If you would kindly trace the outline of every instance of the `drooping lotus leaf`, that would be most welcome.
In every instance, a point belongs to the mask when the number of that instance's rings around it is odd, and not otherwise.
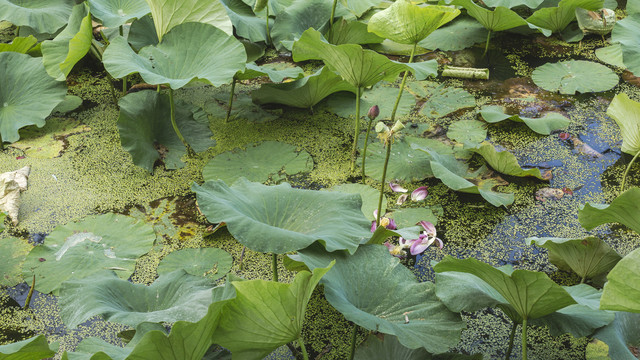
[[[542,28],[550,30],[554,33],[564,30],[576,17],[575,12],[576,8],[580,8],[593,11],[600,10],[603,6],[603,0],[561,0],[557,7],[547,7],[536,10],[531,16],[527,18],[528,22]]]
[[[191,189],[196,192],[199,208],[211,223],[225,222],[231,235],[244,245],[255,251],[277,253],[279,254],[304,248],[317,241],[321,242],[328,251],[346,249],[353,254],[361,239],[370,236],[370,224],[361,212],[361,196],[341,193],[294,189],[287,183],[274,186],[267,186],[240,178],[230,188],[222,181],[207,181],[201,186],[194,184]]]
[[[350,184],[340,184],[333,187],[329,190],[350,194],[360,194],[362,201],[362,212],[368,220],[373,221],[377,219],[373,215],[374,211],[378,209],[379,189],[375,189],[367,185],[352,183]],[[381,212],[383,215],[386,211],[387,205],[387,198],[383,195],[382,207]]]
[[[340,91],[350,91],[355,93],[354,87],[337,74],[325,66],[316,73],[294,81],[280,84],[273,84],[267,83],[261,85],[260,89],[253,91],[252,94],[253,101],[258,104],[276,103],[299,108],[310,108],[332,93]]]
[[[472,18],[466,17],[462,17],[453,21],[450,25],[438,29],[417,44],[421,47],[434,50],[439,49],[443,51],[454,51],[461,50],[482,42],[486,41],[487,31],[485,27]]]
[[[172,252],[163,258],[159,264],[157,270],[160,275],[178,270],[183,270],[187,273],[192,275],[205,277],[210,280],[216,280],[226,275],[230,271],[233,261],[233,257],[223,250],[215,248],[189,248]]]
[[[157,45],[159,41],[151,15],[149,14],[134,21],[131,25],[127,37],[127,41],[129,42],[136,52],[148,45]]]
[[[425,221],[430,222],[435,226],[438,222],[437,216],[431,208],[427,207],[421,207],[419,208],[403,208],[395,210],[391,215],[391,216],[395,221],[398,228],[402,228],[414,226],[421,221]]]
[[[432,176],[429,166],[430,157],[420,150],[412,148],[408,140],[404,138],[394,141],[391,149],[390,158],[388,163],[386,180],[395,181],[408,182],[419,181]],[[381,179],[386,155],[386,148],[379,142],[375,142],[368,145],[367,150],[367,161],[369,165],[366,168],[366,175],[377,180]]]
[[[70,72],[75,64],[85,56],[91,47],[91,42],[93,38],[92,29],[91,16],[84,4],[79,4],[74,7],[68,24],[66,28],[52,40],[47,40],[42,43],[42,47],[43,63],[49,75],[59,81],[63,81]]]
[[[416,44],[425,38],[438,28],[452,20],[460,14],[460,10],[450,7],[434,5],[430,6],[419,6],[407,0],[398,0],[386,9],[376,13],[371,18],[368,23],[368,30],[381,37],[403,44]]]
[[[66,281],[61,285],[59,302],[61,309],[61,316],[67,327],[74,328],[95,315],[100,315],[106,320],[131,326],[135,326],[142,322],[174,322],[180,320],[197,321],[205,315],[212,300],[211,281],[207,279],[190,275],[181,270],[161,275],[150,285],[135,284],[120,278],[113,272],[101,271],[91,276],[80,279]]]
[[[520,167],[515,156],[510,151],[498,151],[491,143],[484,141],[480,145],[472,150],[482,156],[493,169],[501,173],[508,175],[520,177],[526,177],[528,176],[535,177],[542,180],[547,180],[542,175],[539,169],[535,168],[525,170]]]
[[[315,29],[322,30],[328,22],[331,15],[331,9],[332,5],[331,1],[321,0],[308,0],[306,1],[296,1],[282,12],[277,15],[275,24],[271,30],[271,35],[274,45],[281,51],[284,47],[288,50],[292,49],[291,45],[293,41],[301,37],[303,33],[310,29]]]
[[[553,131],[554,131],[564,128],[569,125],[570,120],[561,114],[554,112],[549,112],[540,118],[534,118],[522,117],[518,115],[508,115],[504,113],[504,109],[502,106],[490,105],[481,108],[480,113],[485,121],[489,123],[496,123],[508,119],[517,122],[524,122],[530,129],[539,134],[548,135]]]
[[[627,154],[636,155],[640,150],[640,103],[632,100],[624,93],[618,93],[613,99],[607,109],[607,115],[614,119],[619,126],[623,140],[621,150]]]
[[[71,279],[80,279],[101,271],[105,269],[117,271],[120,277],[127,279],[134,271],[136,259],[150,250],[156,238],[152,227],[140,221],[126,216],[110,213],[97,216],[90,216],[79,222],[58,226],[45,238],[45,244],[37,246],[30,252],[23,266],[23,277],[30,278],[36,274],[36,290],[45,293],[52,292],[56,293],[62,282]]]
[[[380,112],[378,116],[379,119],[389,119],[396,100],[398,89],[394,87],[384,86],[382,81],[368,90],[363,91],[360,100],[360,109],[368,109],[375,105],[379,106]],[[334,94],[327,99],[327,106],[329,110],[342,117],[350,117],[355,118],[354,111],[356,102],[355,95],[343,92]],[[401,117],[408,115],[415,106],[416,102],[415,98],[409,94],[405,94],[401,98],[396,111],[396,116]]]
[[[215,157],[206,164],[203,169],[203,177],[205,181],[214,180],[221,180],[230,185],[239,178],[244,176],[248,181],[264,182],[271,178],[281,180],[284,174],[292,175],[302,172],[307,172],[313,170],[313,160],[306,150],[298,150],[295,146],[274,141],[267,141],[260,144],[249,145],[245,151],[226,152]]]
[[[37,39],[32,35],[27,36],[29,37],[18,37],[14,38],[12,42],[8,44],[2,43],[0,45],[0,52],[10,51],[25,54],[37,43]]]
[[[487,130],[483,122],[475,120],[460,120],[451,124],[447,132],[447,137],[457,142],[461,143],[466,147],[472,148],[477,146],[487,138]]]
[[[625,69],[626,67],[623,61],[623,53],[621,44],[615,42],[615,44],[608,46],[596,49],[595,54],[598,59],[604,63]]]
[[[49,345],[44,335],[39,335],[25,340],[3,345],[0,345],[0,359],[5,360],[37,360],[52,357],[56,354],[57,347]]]
[[[438,298],[442,300],[450,310],[457,312],[462,311],[474,311],[490,306],[499,305],[513,321],[519,322],[523,319],[534,319],[550,314],[567,306],[577,303],[566,290],[552,281],[545,273],[526,270],[515,270],[509,265],[497,268],[472,258],[461,260],[448,255],[435,266],[437,287],[436,291]]]
[[[119,100],[120,114],[117,123],[123,148],[131,154],[134,163],[152,173],[155,160],[162,159],[167,169],[175,169],[185,166],[180,157],[186,154],[185,146],[173,130],[170,117],[170,104],[168,95],[151,90],[146,90],[126,95]],[[215,145],[215,141],[211,139],[212,134],[207,122],[195,121],[193,112],[184,103],[178,103],[175,110],[176,122],[186,140],[197,153]]]
[[[572,95],[578,92],[582,93],[591,92],[599,92],[609,90],[618,84],[619,78],[612,70],[605,66],[595,62],[580,60],[569,60],[555,63],[548,63],[537,68],[533,71],[531,77],[535,84],[548,91]]]
[[[629,16],[617,22],[612,31],[611,36],[611,44],[619,43],[621,47],[623,63],[634,75],[640,75],[640,41],[637,36],[637,35],[640,30],[640,13],[629,14]],[[635,2],[631,1],[628,3],[631,4]],[[627,5],[627,10],[630,8]]]
[[[252,8],[241,0],[220,0],[225,7],[238,36],[248,39],[253,42],[267,41],[266,24],[265,19],[256,16]]]
[[[146,0],[150,8],[159,40],[161,41],[164,37],[172,28],[189,22],[193,22],[209,24],[221,30],[230,36],[234,35],[233,34],[232,24],[224,6],[220,1],[200,0]],[[196,49],[207,42],[199,40],[200,46],[194,45]],[[189,38],[192,33],[184,37]]]
[[[587,203],[578,213],[578,218],[581,224],[585,229],[590,230],[597,226],[607,223],[614,222],[620,223],[640,234],[640,217],[637,216],[640,214],[640,188],[634,187],[629,189],[614,199],[610,205],[602,204],[591,204]]]
[[[439,118],[461,109],[469,107],[474,107],[476,104],[474,96],[462,88],[451,87],[429,81],[411,83],[408,87],[410,91],[415,93],[418,97],[426,99],[420,113],[432,119]]]
[[[608,346],[608,351],[610,359],[623,360],[637,360],[636,355],[631,351],[630,346],[636,347],[640,346],[640,314],[625,312],[616,312],[614,321],[610,324],[597,331],[592,337],[604,341]]]
[[[27,1],[21,0],[0,0],[0,19],[6,20],[17,26],[27,26],[34,29],[38,32],[42,32],[52,34],[62,27],[67,24],[72,8],[75,4],[74,0],[31,0]]]
[[[640,249],[636,249],[624,257],[609,273],[607,277],[608,282],[605,284],[600,306],[603,309],[640,313]]]
[[[113,39],[103,54],[103,62],[107,71],[115,78],[120,78],[138,72],[146,83],[155,85],[160,84],[167,84],[173,89],[178,89],[195,79],[204,80],[215,86],[219,86],[230,82],[236,73],[243,70],[246,62],[246,55],[243,45],[233,37],[228,35],[221,30],[209,24],[190,22],[175,26],[164,37],[157,46],[149,46],[142,48],[138,54],[133,51],[124,38],[120,37]]]
[[[236,297],[228,303],[221,315],[219,325],[213,335],[214,341],[232,352],[234,357],[249,360],[260,360],[279,347],[295,340],[301,337],[303,320],[304,320],[307,304],[316,286],[320,280],[334,266],[333,262],[326,267],[313,269],[313,273],[306,271],[298,272],[291,284],[280,283],[261,280],[239,281],[232,281],[231,285],[235,288]]]
[[[304,75],[304,71],[300,68],[296,66],[291,67],[284,63],[277,63],[267,64],[260,66],[256,65],[254,62],[246,63],[246,69],[241,73],[236,74],[236,80],[248,80],[267,75],[272,82],[282,82],[285,78],[298,79]]]
[[[541,4],[542,4],[544,0],[483,0],[484,4],[489,7],[496,7],[501,6],[511,8],[519,6],[524,5],[532,9],[536,8]]]
[[[151,11],[149,6],[145,0],[89,0],[88,2],[93,16],[101,20],[103,25],[106,27],[113,28],[121,26],[133,19],[140,18],[147,14]]]
[[[601,239],[594,237],[578,238],[574,239],[558,238],[540,238],[535,237],[526,239],[526,243],[530,245],[535,242],[536,245],[546,248],[549,252],[549,260],[559,268],[566,271],[573,271],[578,274],[581,278],[592,278],[601,274],[605,274],[611,270],[622,257]]]
[[[337,260],[335,266],[322,280],[326,298],[332,306],[342,313],[347,319],[368,330],[373,330],[397,336],[401,344],[411,349],[424,348],[428,351],[436,353],[445,352],[459,341],[460,333],[464,325],[459,315],[449,312],[446,308],[435,296],[435,284],[428,282],[418,282],[414,275],[400,263],[398,259],[390,255],[388,249],[381,245],[361,245],[353,256],[343,253],[328,254],[316,246],[300,252],[300,256],[305,264],[311,268],[326,266],[333,259]]]
[[[490,31],[502,31],[514,28],[520,26],[527,25],[527,22],[515,12],[506,7],[500,6],[497,7],[493,10],[486,9],[476,4],[471,0],[454,0],[448,2],[451,4],[461,6],[467,10],[467,14],[475,19]]]
[[[0,124],[0,133],[1,141],[14,142],[19,139],[18,129],[30,125],[44,126],[45,119],[58,104],[63,101],[66,93],[65,83],[56,81],[47,74],[41,60],[27,55],[14,52],[0,52],[0,76],[3,84],[0,88]]]
[[[10,237],[8,238],[0,239],[0,275],[0,286],[15,286],[23,281],[22,272],[22,264],[26,256],[32,248],[27,242],[17,238]],[[0,221],[4,220],[2,214],[0,212]],[[0,222],[0,233],[4,227]]]
[[[367,24],[356,20],[348,21],[346,19],[342,19],[334,24],[330,29],[326,36],[328,42],[335,45],[346,44],[373,44],[382,42],[384,39],[372,33],[367,31]]]

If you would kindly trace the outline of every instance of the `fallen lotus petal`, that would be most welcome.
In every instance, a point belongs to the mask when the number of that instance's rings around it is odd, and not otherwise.
[[[427,233],[427,235],[435,237],[437,234],[435,227],[431,222],[424,221],[420,221],[419,224],[420,225],[424,228]]]
[[[414,240],[410,248],[410,251],[411,255],[417,255],[423,253],[435,240],[435,238],[424,235],[420,235],[419,239]]]
[[[390,181],[389,185],[393,192],[400,192],[404,193],[409,191],[398,184],[391,182]]]
[[[18,225],[19,200],[20,192],[28,189],[27,188],[28,177],[30,173],[30,166],[26,166],[18,170],[1,174],[0,175],[0,211],[7,213],[11,218],[14,225]]]
[[[408,197],[408,194],[404,194],[400,196],[399,196],[396,202],[397,205],[401,205],[405,202]]]
[[[425,185],[414,190],[411,194],[411,199],[414,201],[419,201],[423,200],[427,197],[428,193],[427,188]]]

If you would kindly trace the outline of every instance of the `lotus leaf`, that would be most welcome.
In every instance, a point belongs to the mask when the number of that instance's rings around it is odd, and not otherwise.
[[[38,360],[54,356],[56,352],[57,347],[48,345],[45,335],[40,335],[21,341],[4,345],[0,345],[0,359],[5,360]]]
[[[413,92],[420,98],[426,98],[420,113],[432,119],[443,117],[458,110],[469,107],[474,107],[476,104],[474,96],[465,90],[460,88],[450,87],[433,82],[427,81],[425,82],[413,83],[409,84],[409,90]]]
[[[254,62],[246,63],[246,69],[241,73],[236,74],[236,80],[248,80],[267,75],[272,82],[281,82],[286,78],[297,79],[305,75],[304,74],[303,70],[297,66],[289,67],[282,63],[278,63],[266,64],[262,66],[258,66]]]
[[[622,52],[623,64],[635,75],[640,75],[640,41],[637,36],[637,35],[640,30],[640,14],[629,12],[629,6],[626,7],[630,15],[627,17],[617,22],[612,31],[611,36],[611,42],[614,44],[619,42]],[[630,1],[629,4],[635,3],[634,1]]]
[[[472,258],[461,260],[448,255],[433,268],[436,272],[437,290],[437,295],[447,306],[451,311],[474,311],[489,306],[499,305],[511,318],[515,322],[519,322],[523,319],[533,319],[543,317],[572,304],[577,303],[566,290],[552,281],[545,273],[523,270],[514,270],[509,265],[497,268]]]
[[[368,109],[375,105],[379,106],[380,112],[377,118],[384,119],[389,119],[395,102],[398,91],[398,88],[386,86],[381,82],[375,85],[371,89],[362,91],[362,96],[360,100],[360,109]],[[356,100],[354,95],[346,93],[338,93],[331,96],[327,99],[327,106],[330,111],[342,117],[354,117],[353,108],[354,110]],[[415,106],[416,102],[415,98],[411,96],[404,96],[401,99],[397,109],[396,116],[407,116]]]
[[[394,257],[390,255],[388,249],[381,245],[364,245],[359,247],[353,256],[343,253],[328,254],[316,246],[300,252],[301,259],[311,268],[326,266],[333,258],[336,262],[333,270],[322,279],[326,300],[349,320],[367,329],[397,336],[401,344],[411,349],[424,348],[430,352],[441,353],[457,343],[464,325],[459,316],[448,311],[436,297],[434,284],[429,282],[418,282],[414,275]]]
[[[75,110],[81,106],[83,102],[82,98],[74,95],[66,95],[64,100],[55,107],[52,113],[59,113],[64,114]]]
[[[543,3],[544,0],[483,0],[484,4],[489,7],[496,7],[501,6],[511,8],[523,5],[529,8],[534,9]]]
[[[629,347],[633,346],[637,347],[640,346],[640,314],[624,312],[616,312],[615,319],[612,323],[597,331],[592,337],[603,341],[608,345],[609,355],[611,359],[620,360],[637,360],[637,357],[631,351]]]
[[[225,222],[231,235],[243,244],[255,251],[276,253],[280,254],[304,248],[317,241],[321,241],[328,251],[346,249],[353,254],[361,239],[369,236],[370,224],[361,212],[362,201],[358,195],[343,194],[334,192],[322,192],[309,190],[293,189],[286,183],[275,186],[267,186],[240,178],[230,188],[222,181],[207,181],[201,186],[193,185],[192,189],[196,193],[200,209],[210,222],[215,223]]]
[[[30,35],[27,37],[18,37],[14,38],[12,42],[8,44],[3,44],[5,43],[0,44],[0,52],[10,51],[24,54],[28,52],[32,47],[36,45],[37,40],[34,36]]]
[[[619,81],[618,77],[612,70],[605,66],[594,62],[579,60],[569,60],[555,63],[548,63],[537,68],[533,72],[531,76],[535,84],[548,91],[564,94],[570,94],[592,92],[599,92],[609,90],[617,85]]]
[[[601,9],[603,6],[603,0],[561,0],[557,7],[550,7],[542,8],[534,12],[527,20],[530,23],[542,28],[550,30],[554,33],[564,30],[572,21],[576,19],[575,10],[578,8],[595,11]]]
[[[65,351],[62,357],[62,360],[126,360],[132,350],[132,347],[122,347],[111,344],[99,338],[93,337],[88,337],[81,341],[73,352],[69,352]]]
[[[178,270],[183,270],[187,273],[192,275],[205,277],[210,280],[216,280],[223,277],[231,270],[233,259],[228,253],[223,250],[215,248],[189,248],[172,252],[162,259],[157,269],[158,274],[163,274]]]
[[[403,208],[395,210],[392,214],[392,216],[395,221],[398,228],[402,228],[414,226],[421,221],[425,221],[430,222],[435,226],[438,222],[437,216],[431,208],[427,207],[422,207],[420,208]]]
[[[23,281],[22,272],[22,264],[26,256],[32,248],[27,242],[17,238],[10,237],[8,238],[0,239],[0,274],[3,274],[0,278],[0,286],[15,286]],[[0,220],[1,222],[3,217],[0,212]],[[0,233],[3,227],[0,222]]]
[[[367,340],[361,344],[356,350],[354,360],[386,360],[390,359],[399,360],[483,360],[482,354],[468,355],[453,353],[446,353],[433,355],[421,348],[417,349],[409,349],[403,346],[396,336],[386,335],[382,338],[372,334],[368,336]]]
[[[138,51],[144,47],[150,45],[157,45],[159,41],[151,15],[146,15],[134,21],[131,25],[127,36],[127,40],[136,51]]]
[[[316,73],[294,81],[280,84],[263,84],[259,89],[252,92],[253,101],[258,104],[276,103],[299,108],[310,108],[332,93],[340,91],[350,91],[355,93],[354,87],[337,74],[325,66]]]
[[[121,26],[134,19],[143,17],[151,11],[148,4],[143,0],[88,0],[92,15],[101,20],[104,27],[115,28]]]
[[[136,259],[150,250],[156,238],[152,227],[140,221],[124,216],[110,213],[98,216],[90,216],[79,222],[58,226],[45,239],[46,244],[37,246],[28,255],[23,268],[23,277],[30,278],[36,274],[36,290],[45,293],[52,292],[56,293],[61,283],[67,280],[83,278],[105,269],[117,270],[119,275],[123,278],[128,278],[134,271]]]
[[[225,7],[238,36],[248,39],[253,42],[267,41],[266,24],[266,20],[256,16],[253,9],[241,0],[220,0]]]
[[[299,150],[293,145],[273,141],[269,141],[249,146],[245,151],[227,152],[216,156],[203,167],[203,177],[205,181],[220,179],[230,184],[242,176],[250,181],[265,182],[271,178],[280,180],[282,177],[281,172],[290,175],[313,170],[313,160],[306,150]]]
[[[333,267],[333,262],[322,268],[316,268],[311,272],[303,271],[297,274],[291,284],[278,283],[261,280],[237,281],[230,282],[236,292],[236,297],[228,303],[221,315],[219,325],[213,335],[215,342],[230,350],[235,358],[260,360],[277,348],[301,337],[303,323],[308,302],[316,286],[320,280]]]
[[[487,134],[487,130],[482,122],[475,120],[459,120],[450,125],[447,133],[447,137],[457,142],[461,143],[466,147],[472,148],[477,146],[486,139]]]
[[[152,90],[147,90],[128,94],[119,100],[120,112],[118,120],[118,127],[123,148],[130,153],[135,164],[153,173],[154,162],[159,159],[163,160],[167,169],[175,169],[185,166],[180,157],[187,153],[184,145],[172,129],[170,117],[170,105],[168,96]],[[184,104],[179,103],[176,107],[176,121],[181,132],[185,138],[197,153],[215,145],[207,123],[195,121],[193,112]]]
[[[492,105],[483,107],[480,112],[484,120],[490,123],[496,123],[508,119],[517,122],[523,122],[532,130],[539,134],[548,135],[553,131],[554,131],[564,128],[569,125],[570,120],[561,114],[553,112],[549,112],[540,118],[535,118],[521,117],[517,115],[508,115],[504,113],[504,107]]]
[[[501,173],[508,175],[522,177],[531,176],[543,180],[547,180],[542,175],[539,169],[535,168],[525,170],[520,167],[515,156],[508,151],[498,151],[491,143],[484,141],[476,148],[472,150],[481,155],[493,169]]]
[[[640,103],[632,100],[624,93],[621,93],[616,95],[610,104],[607,110],[607,115],[614,119],[620,128],[623,141],[621,149],[624,152],[628,154],[635,155],[640,151]]]
[[[373,44],[382,42],[384,39],[372,33],[368,32],[367,28],[367,24],[356,20],[350,21],[343,19],[341,21],[334,23],[327,34],[327,39],[330,43],[335,45],[348,44]]]
[[[612,222],[618,222],[628,227],[640,235],[640,219],[638,215],[640,212],[640,188],[634,187],[629,189],[614,199],[610,205],[602,204],[591,204],[587,203],[578,213],[578,218],[582,226],[589,230],[599,225]]]
[[[36,32],[53,34],[67,23],[73,7],[75,3],[74,0],[32,0],[28,1],[18,0],[0,0],[0,19],[7,20],[17,26],[27,26],[36,30]]]
[[[461,6],[467,10],[467,14],[475,19],[490,31],[502,31],[514,28],[520,26],[527,25],[527,22],[515,12],[506,7],[500,6],[497,7],[493,10],[486,9],[476,4],[471,0],[454,0],[448,2],[451,4]]]
[[[425,38],[438,28],[452,20],[460,14],[460,10],[449,7],[436,5],[423,7],[413,4],[407,0],[398,0],[384,10],[377,13],[372,16],[368,23],[368,30],[383,38],[386,38],[402,44],[416,44]]]
[[[56,81],[47,75],[41,59],[33,58],[28,55],[11,52],[0,52],[0,74],[3,84],[0,88],[0,104],[4,104],[0,108],[0,141],[16,142],[19,138],[18,129],[30,125],[41,127],[45,124],[45,119],[58,104],[64,99],[66,92],[66,87],[64,83]]]
[[[410,146],[409,140],[403,138],[395,141],[392,147],[389,161],[387,169],[387,179],[394,181],[410,182],[415,181],[419,181],[432,176],[429,166],[429,156],[420,150],[414,149]],[[386,150],[381,143],[376,142],[369,145],[367,149],[367,158],[369,166],[366,167],[366,175],[375,179],[380,179],[382,176],[383,167],[386,155]]]
[[[624,257],[609,273],[607,277],[608,281],[605,285],[600,305],[602,309],[640,313],[640,249],[636,249]]]
[[[179,320],[196,321],[200,319],[207,313],[207,309],[212,300],[211,282],[207,279],[190,275],[181,270],[161,275],[151,285],[137,284],[121,279],[113,272],[100,272],[82,279],[70,280],[63,283],[60,289],[60,297],[61,317],[67,326],[74,328],[95,315],[101,315],[105,320],[125,324],[131,326],[135,326],[142,322],[174,322]]]
[[[252,122],[268,122],[279,118],[276,112],[268,112],[258,105],[254,104],[249,94],[242,93],[235,96],[237,96],[233,103],[235,105],[230,113],[230,119],[245,119]],[[227,99],[223,100],[221,96],[215,96],[214,94],[215,100],[206,101],[203,109],[214,118],[221,119],[226,119],[226,115],[228,111]],[[226,93],[224,97],[229,97]]]
[[[78,121],[71,118],[61,119],[63,118],[51,118],[43,128],[32,127],[20,130],[20,134],[22,139],[12,144],[11,147],[22,150],[27,157],[41,159],[50,159],[61,156],[65,149],[65,141],[69,136],[87,132],[92,129],[87,126],[82,124]],[[59,107],[65,106],[65,100],[54,109],[54,113],[60,110],[66,110]]]
[[[363,184],[357,184],[342,184],[334,186],[329,190],[350,194],[359,194],[362,199],[362,212],[368,220],[372,221],[376,220],[373,214],[376,209],[377,211],[379,196],[379,190]],[[382,209],[381,212],[385,214],[387,205],[387,198],[383,195]]]
[[[271,35],[274,45],[281,51],[283,47],[291,51],[291,44],[300,37],[309,29],[315,29],[322,30],[329,20],[331,15],[331,1],[323,0],[308,0],[306,1],[296,1],[276,16],[276,21],[271,31]]]
[[[401,44],[388,39],[384,39],[381,43],[368,44],[368,48],[377,52],[381,54],[388,55],[398,55],[410,57],[410,56],[413,51],[414,56],[419,55],[425,54],[430,51],[422,47],[416,45],[415,51],[413,49],[413,45]],[[406,63],[407,65],[410,63]]]
[[[434,50],[439,49],[443,51],[454,51],[461,50],[485,41],[487,36],[487,31],[485,27],[472,18],[466,17],[462,17],[453,21],[450,25],[438,29],[417,44],[421,47]]]
[[[209,24],[221,30],[231,37],[233,33],[232,24],[224,6],[220,1],[198,0],[146,0],[150,8],[159,40],[162,41],[163,37],[174,27],[190,22],[195,22]],[[204,38],[199,38],[197,43],[184,49],[200,49],[202,45],[211,41],[200,41]],[[192,37],[193,32],[186,36],[186,38]],[[196,30],[195,34],[199,34]]]
[[[379,5],[381,1],[379,0],[342,0],[338,3],[345,7],[357,17],[361,17],[370,9],[375,6]],[[338,13],[338,10],[335,11]]]
[[[601,61],[607,64],[622,68],[627,68],[623,62],[623,53],[621,44],[617,43],[612,45],[601,48],[596,49],[595,53],[597,58]]]
[[[171,29],[157,46],[149,46],[142,48],[138,54],[131,49],[125,39],[121,37],[114,38],[105,51],[103,57],[105,68],[114,78],[121,78],[133,73],[139,72],[144,81],[150,84],[167,84],[173,89],[177,89],[196,79],[204,80],[215,86],[229,83],[237,72],[244,70],[246,55],[243,45],[233,37],[226,34],[221,30],[209,24],[191,22],[178,25]]]

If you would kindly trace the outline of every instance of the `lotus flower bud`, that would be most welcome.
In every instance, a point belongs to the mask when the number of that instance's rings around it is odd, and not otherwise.
[[[370,120],[373,120],[379,116],[379,108],[376,104],[369,109],[367,116],[368,116]]]

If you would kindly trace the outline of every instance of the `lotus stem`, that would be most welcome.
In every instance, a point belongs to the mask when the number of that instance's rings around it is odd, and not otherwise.
[[[1,132],[0,134],[0,150],[4,150],[5,148],[4,149],[4,144],[3,142]]]
[[[396,111],[402,96],[403,91],[409,71],[405,71],[403,77],[400,87],[398,95],[392,111],[390,120],[392,124],[393,123],[395,119]],[[416,51],[417,43],[414,43],[413,46],[408,63],[412,63],[415,52]]]
[[[527,321],[526,317],[523,318],[522,327],[522,360],[527,360]]]
[[[270,35],[269,22],[269,7],[267,2],[266,11],[266,32],[268,44],[272,44],[272,40]]]
[[[354,359],[356,343],[357,333],[357,329],[358,325],[354,323],[351,340],[350,347],[350,351],[349,360],[353,360]]]
[[[385,160],[383,168],[383,172],[381,182],[380,193],[378,201],[377,213],[376,222],[376,226],[380,226],[380,221],[382,214],[381,215],[383,196],[384,196],[384,192],[386,176],[391,150],[391,139],[389,139],[387,143],[387,148]]]
[[[240,262],[239,266],[239,270],[243,271],[243,259],[245,254],[246,248],[246,246],[243,246],[240,256],[239,262]]]
[[[227,111],[225,119],[225,123],[228,123],[231,113],[233,102],[236,80],[235,75],[232,81]]]
[[[277,254],[273,253],[272,256],[272,266],[273,280],[274,282],[278,282],[278,269]]]
[[[335,12],[337,4],[337,0],[333,0],[333,3],[330,18],[330,28],[332,28],[333,27]]]
[[[30,304],[33,294],[35,286],[36,278],[36,277],[37,276],[33,275],[32,285],[27,295],[23,309],[25,310],[29,308]]]
[[[159,93],[161,89],[161,85],[159,83],[157,86],[157,92]]]
[[[127,76],[126,76],[121,80],[123,81],[122,86],[122,94],[123,96],[126,95],[127,91]]]
[[[482,57],[485,57],[487,53],[490,40],[491,32],[491,30],[489,30],[487,36],[485,47]]]
[[[362,169],[361,173],[362,181],[363,185],[365,182],[365,171],[366,163],[367,149],[369,137],[373,120],[373,119],[370,118],[368,123],[367,128],[364,146],[362,157]]]
[[[124,33],[123,29],[123,25],[120,25],[119,28],[119,34],[120,36],[124,36],[123,33]]]
[[[635,161],[640,155],[640,150],[639,150],[628,165],[624,173],[621,185],[621,193],[624,192],[625,185],[626,183],[626,179],[632,165]]]
[[[176,134],[186,148],[188,157],[192,157],[195,156],[195,152],[193,150],[187,142],[181,133],[177,125],[175,118],[175,107],[173,94],[173,90],[170,86],[169,89],[170,111],[170,116],[172,125]]]
[[[15,35],[16,38],[19,37],[20,26],[16,26]]]
[[[514,321],[513,324],[511,332],[509,338],[508,348],[505,355],[505,360],[508,360],[511,356],[512,351],[514,343],[515,335],[518,323]]]
[[[305,346],[302,337],[299,337],[298,340],[298,342],[300,346],[303,357],[304,360],[308,360],[309,359],[307,351]]]
[[[355,165],[357,149],[358,139],[360,131],[360,100],[362,92],[362,88],[357,86],[356,91],[356,105],[355,132],[353,145],[352,150],[351,162],[350,167],[350,172],[353,173],[355,169]]]

